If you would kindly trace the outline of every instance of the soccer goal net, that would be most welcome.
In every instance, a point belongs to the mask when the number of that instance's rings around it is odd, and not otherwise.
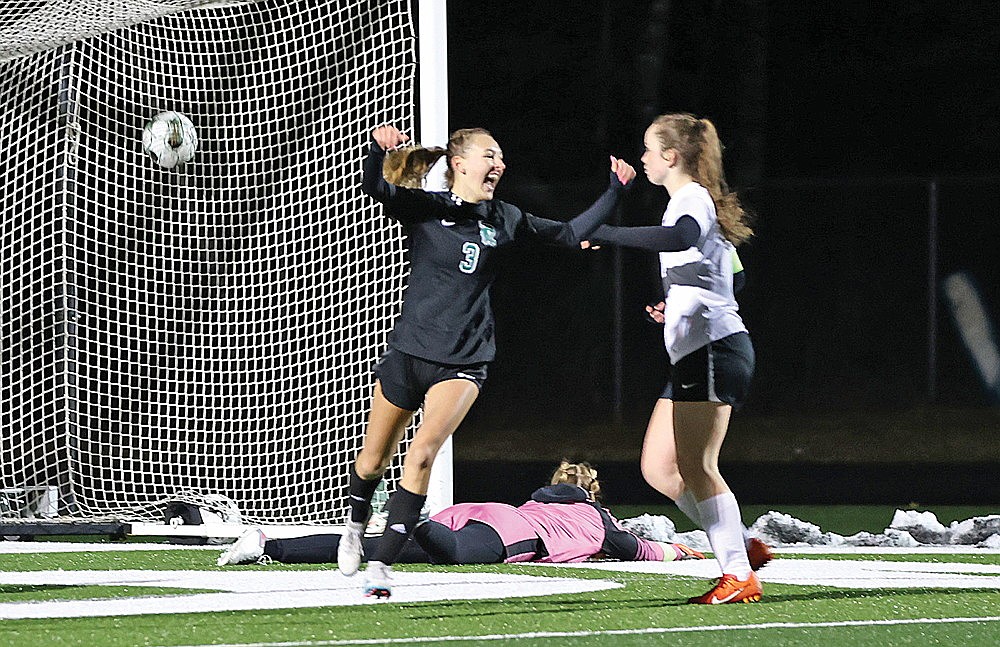
[[[0,7],[0,34],[35,28],[43,33],[4,51],[0,71],[2,238],[2,425],[0,513],[14,514],[35,496],[36,509],[78,518],[114,517],[157,520],[166,501],[200,502],[221,495],[235,502],[245,520],[260,523],[321,523],[341,520],[349,466],[360,447],[370,396],[371,372],[401,299],[406,271],[402,234],[359,189],[361,163],[370,130],[385,121],[414,132],[417,55],[413,10],[408,0],[361,0],[228,2],[54,2],[21,0]],[[165,170],[143,151],[144,124],[167,110],[187,116],[197,133],[197,151],[188,163]],[[398,459],[386,477],[399,478]]]

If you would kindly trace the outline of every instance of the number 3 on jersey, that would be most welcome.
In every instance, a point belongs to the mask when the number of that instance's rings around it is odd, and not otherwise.
[[[465,242],[462,247],[462,251],[464,255],[464,260],[458,264],[459,269],[464,273],[471,274],[477,269],[480,253],[480,248],[478,244],[471,242]]]

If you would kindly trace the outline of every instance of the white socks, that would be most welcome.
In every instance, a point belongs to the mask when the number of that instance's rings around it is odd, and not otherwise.
[[[747,555],[739,506],[733,493],[726,492],[697,503],[696,508],[713,550],[724,574],[734,575],[741,580],[748,580],[751,570]]]
[[[698,527],[704,529],[700,513],[698,511],[698,503],[690,490],[686,488],[683,492],[679,499],[675,500],[677,507]],[[749,540],[749,536],[747,528],[741,523],[742,534],[745,545]]]
[[[689,489],[686,488],[681,495],[675,502],[678,508],[699,528],[704,528],[698,508],[698,504],[694,496]]]

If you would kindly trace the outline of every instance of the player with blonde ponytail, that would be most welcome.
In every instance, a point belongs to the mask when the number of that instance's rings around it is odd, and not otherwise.
[[[755,571],[771,560],[770,549],[757,539],[746,538],[737,501],[718,469],[718,458],[732,412],[744,403],[754,368],[754,350],[738,309],[734,289],[734,266],[738,265],[735,248],[752,235],[749,219],[736,194],[730,191],[723,172],[721,143],[712,121],[684,113],[661,115],[645,130],[642,163],[649,181],[666,189],[671,197],[659,227],[599,227],[583,247],[612,244],[659,252],[664,301],[646,310],[664,326],[664,342],[671,362],[670,378],[649,419],[641,457],[642,474],[650,485],[675,501],[679,508],[706,532],[724,576],[708,593],[688,600],[692,603],[707,604],[759,601],[763,590]]]

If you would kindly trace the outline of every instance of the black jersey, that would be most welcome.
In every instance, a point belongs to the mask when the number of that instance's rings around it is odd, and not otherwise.
[[[475,204],[465,203],[450,192],[428,192],[394,186],[383,180],[382,169],[385,153],[373,142],[364,163],[362,191],[385,205],[385,214],[403,226],[408,239],[410,274],[402,308],[389,339],[389,344],[400,351],[426,360],[448,365],[468,365],[491,361],[495,355],[494,320],[488,292],[497,274],[496,254],[498,249],[522,237],[534,237],[542,241],[575,247],[611,214],[624,188],[614,176],[608,190],[586,211],[567,222],[536,217],[513,205],[495,199]]]

